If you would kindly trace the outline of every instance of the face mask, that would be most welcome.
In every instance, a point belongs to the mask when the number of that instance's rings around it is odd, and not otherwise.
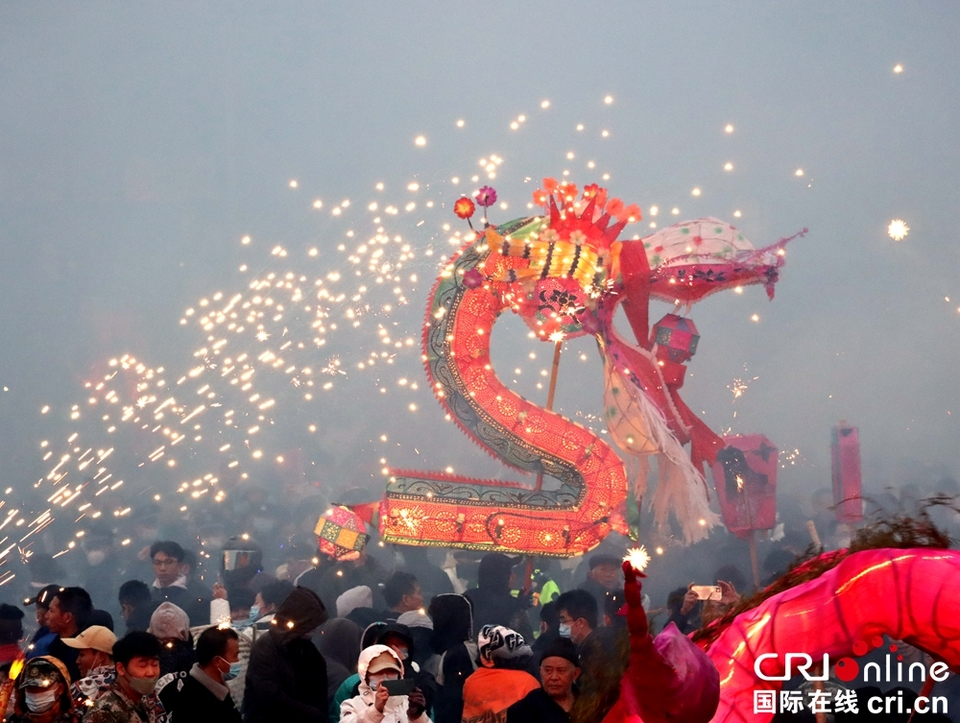
[[[41,713],[46,711],[53,707],[57,699],[57,692],[55,689],[37,693],[25,692],[25,701],[28,708],[32,713]]]
[[[368,679],[368,685],[375,693],[378,688],[381,682],[385,680],[390,680],[395,678],[393,676],[382,674],[377,675],[370,675]]]
[[[260,607],[257,605],[252,605],[250,609],[249,619],[251,623],[255,622],[259,619],[260,615]]]
[[[92,566],[97,566],[103,563],[106,557],[106,552],[102,550],[91,550],[86,553],[88,563]]]
[[[572,634],[571,625],[561,623],[558,631],[560,636],[567,639],[571,638]]]
[[[157,677],[143,678],[128,677],[127,680],[131,688],[137,693],[142,696],[150,695],[155,690],[158,679]]]
[[[219,656],[221,660],[229,665],[229,671],[225,673],[221,673],[224,682],[230,681],[236,679],[239,675],[241,671],[241,664],[239,660],[233,663],[230,663],[223,658]]]

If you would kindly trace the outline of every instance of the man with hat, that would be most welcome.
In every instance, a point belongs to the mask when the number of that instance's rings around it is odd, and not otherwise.
[[[109,690],[116,678],[113,656],[113,647],[117,640],[116,635],[105,626],[91,625],[75,637],[61,639],[64,644],[77,650],[77,665],[82,677],[71,687],[71,694],[79,710],[83,711]]]
[[[50,656],[43,656],[29,660],[16,681],[16,691],[13,715],[8,719],[9,723],[73,723],[76,719],[74,706],[69,694],[70,678],[65,666],[58,660]]]
[[[592,594],[597,601],[599,610],[604,611],[611,607],[618,609],[624,604],[621,577],[621,559],[613,555],[597,554],[589,557],[589,572],[586,580],[578,588]]]
[[[558,638],[545,649],[541,657],[540,668],[541,686],[532,691],[519,701],[510,706],[506,713],[506,723],[528,723],[533,720],[542,723],[568,723],[571,719],[570,713],[576,700],[576,693],[574,686],[581,672],[576,646],[568,638]]]

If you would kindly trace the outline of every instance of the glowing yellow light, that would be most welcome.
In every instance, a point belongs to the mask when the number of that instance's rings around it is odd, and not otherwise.
[[[733,214],[735,218],[740,218],[742,215],[740,210],[735,210]]]
[[[421,135],[416,137],[414,142],[416,146],[421,147],[425,146],[427,142],[425,136]]]
[[[679,215],[680,211],[680,209],[676,207],[675,207],[671,209],[671,214],[674,215]]]
[[[545,109],[550,107],[550,101],[548,100],[543,100],[541,103],[541,108]]]
[[[612,104],[614,99],[612,95],[608,95],[604,97],[604,103],[608,105]]]
[[[461,128],[465,127],[465,122],[463,119],[459,119],[456,123],[456,127]]]
[[[755,322],[759,322],[760,318],[758,314],[754,314],[751,316],[751,320]]]
[[[729,172],[733,170],[733,164],[730,162],[728,162],[724,164],[724,170]]]
[[[798,168],[795,172],[795,176],[800,177],[804,176],[804,171],[802,168]]]
[[[298,184],[297,180],[294,179],[289,182],[289,187],[293,189],[297,188]]]
[[[628,562],[635,571],[639,572],[643,572],[649,563],[651,558],[643,545],[638,546],[640,547],[630,549],[623,559]]]
[[[726,133],[730,134],[734,132],[734,126],[731,124],[727,124],[724,129]]]
[[[895,219],[890,222],[887,230],[889,237],[896,241],[900,241],[908,235],[910,229],[906,222],[901,219]]]
[[[701,189],[698,187],[692,188],[691,195],[698,197],[701,195]]]
[[[898,64],[894,66],[893,71],[894,73],[898,74],[902,73],[903,69],[902,65],[898,63]]]

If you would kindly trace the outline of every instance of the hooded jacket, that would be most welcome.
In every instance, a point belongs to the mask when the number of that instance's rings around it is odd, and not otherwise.
[[[328,682],[328,699],[332,700],[341,684],[355,672],[360,649],[361,629],[353,622],[344,618],[338,617],[326,621],[314,636],[314,642],[326,661]]]
[[[247,671],[243,703],[245,723],[267,723],[280,720],[302,723],[321,723],[327,719],[327,674],[325,660],[310,639],[315,630],[328,619],[322,600],[313,591],[297,587],[282,603],[267,633],[258,638],[252,649]]]
[[[521,599],[512,596],[510,590],[510,579],[515,561],[502,553],[488,553],[481,559],[478,572],[478,587],[466,591],[465,595],[472,604],[474,626],[477,630],[487,625],[501,625],[517,631],[528,640],[533,640],[532,630],[526,617],[525,604]]]
[[[411,723],[432,723],[425,711],[418,718],[408,719],[407,709],[409,704],[407,695],[389,697],[382,713],[375,709],[375,691],[366,683],[367,670],[372,660],[382,654],[387,653],[393,657],[400,668],[402,678],[403,663],[399,656],[390,648],[384,645],[373,645],[360,652],[357,667],[360,678],[358,695],[341,703],[341,723]]]
[[[441,656],[436,677],[439,689],[433,703],[434,717],[437,723],[460,723],[463,710],[463,700],[462,693],[464,681],[477,667],[477,649],[473,637],[473,621],[470,601],[460,594],[441,594],[432,599],[429,610],[434,627],[430,642],[431,648]]]

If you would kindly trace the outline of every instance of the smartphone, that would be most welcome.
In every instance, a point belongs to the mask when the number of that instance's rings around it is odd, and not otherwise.
[[[396,680],[384,680],[379,685],[383,687],[388,691],[389,696],[398,696],[409,695],[416,686],[416,681],[411,679],[400,679]]]
[[[691,589],[696,593],[698,600],[703,600],[720,601],[722,597],[722,591],[719,585],[693,585]]]

